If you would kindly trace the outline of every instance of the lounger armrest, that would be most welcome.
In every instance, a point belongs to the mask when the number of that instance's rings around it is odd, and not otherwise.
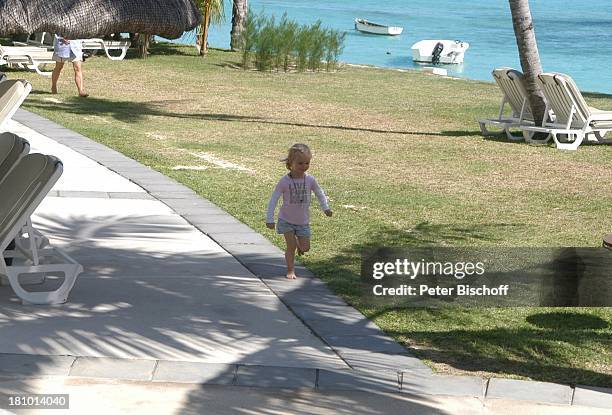
[[[612,111],[606,111],[596,110],[598,111],[592,113],[590,117],[591,122],[592,121],[612,121]]]

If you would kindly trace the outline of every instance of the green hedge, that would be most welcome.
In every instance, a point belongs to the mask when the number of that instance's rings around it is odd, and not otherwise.
[[[323,28],[320,20],[311,25],[299,25],[296,21],[288,19],[287,14],[283,14],[282,18],[277,22],[275,16],[256,15],[249,9],[246,25],[242,35],[242,64],[245,69],[254,68],[262,71],[279,70],[287,71],[296,70],[300,72],[306,71],[335,70],[338,66],[338,58],[344,47],[344,41],[346,34],[336,30]]]

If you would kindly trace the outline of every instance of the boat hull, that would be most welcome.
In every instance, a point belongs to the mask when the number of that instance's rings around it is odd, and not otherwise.
[[[389,26],[374,24],[363,19],[355,19],[355,29],[361,32],[366,33],[372,34],[383,35],[395,36],[400,35],[403,31],[402,27]]]
[[[414,44],[411,48],[413,57],[413,61],[420,63],[432,63],[433,57],[433,51],[437,44],[440,43],[444,46],[439,57],[439,64],[458,64],[463,63],[465,52],[469,47],[469,43],[465,42],[450,40],[423,40]]]

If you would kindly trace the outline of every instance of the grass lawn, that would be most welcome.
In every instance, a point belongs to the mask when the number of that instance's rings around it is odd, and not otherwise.
[[[496,114],[500,94],[492,83],[442,78],[415,72],[349,67],[337,73],[260,73],[238,69],[239,55],[213,49],[205,59],[195,56],[193,48],[158,45],[148,60],[129,59],[119,63],[96,57],[85,62],[84,70],[89,99],[77,99],[70,66],[66,67],[59,84],[60,95],[49,95],[49,79],[21,72],[8,75],[28,78],[35,87],[24,107],[113,148],[189,186],[282,247],[282,238],[265,228],[265,207],[274,185],[286,170],[280,161],[291,144],[305,141],[314,151],[311,170],[329,195],[335,215],[330,219],[313,209],[313,247],[302,262],[378,325],[437,370],[588,385],[612,386],[612,308],[555,309],[533,308],[388,309],[367,307],[359,301],[360,250],[365,246],[599,246],[603,235],[612,231],[612,146],[585,145],[573,153],[499,139],[483,140],[476,119]],[[585,94],[591,106],[612,110],[612,95]],[[211,156],[245,167],[245,170],[221,168],[211,162]],[[201,169],[177,170],[175,166],[197,166]]]

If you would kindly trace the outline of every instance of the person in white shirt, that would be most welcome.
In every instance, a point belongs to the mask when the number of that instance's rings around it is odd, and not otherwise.
[[[72,62],[75,76],[75,81],[78,91],[80,97],[86,97],[89,95],[84,91],[83,80],[82,64],[83,59],[82,44],[81,40],[72,40],[55,35],[53,59],[56,63],[55,67],[52,73],[52,85],[51,90],[52,94],[57,94],[57,83],[65,62]]]

